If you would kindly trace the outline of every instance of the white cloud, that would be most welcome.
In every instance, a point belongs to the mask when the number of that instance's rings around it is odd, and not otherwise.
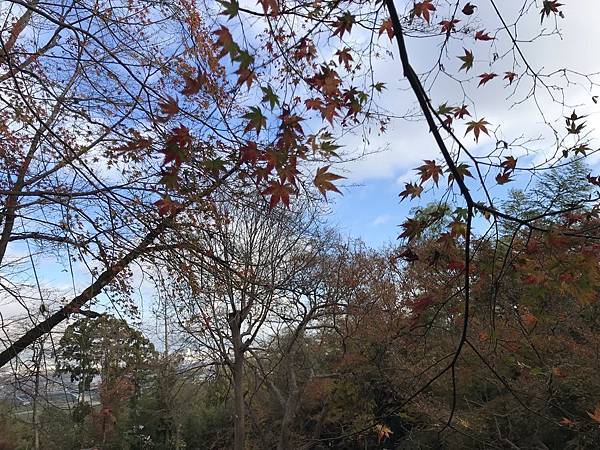
[[[382,225],[388,223],[391,219],[392,218],[390,214],[384,214],[377,216],[372,222],[372,226],[377,226]]]

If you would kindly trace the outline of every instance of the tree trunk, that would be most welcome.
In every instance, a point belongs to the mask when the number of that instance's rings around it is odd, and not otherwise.
[[[290,448],[289,439],[290,441],[290,431],[296,411],[299,392],[294,365],[296,350],[292,348],[287,357],[288,381],[288,395],[284,405],[283,417],[282,419],[278,443],[277,450],[286,450]]]
[[[234,399],[234,450],[243,450],[245,441],[245,410],[243,386],[244,362],[244,355],[242,351],[236,348],[234,357],[235,357],[233,365],[233,377]]]

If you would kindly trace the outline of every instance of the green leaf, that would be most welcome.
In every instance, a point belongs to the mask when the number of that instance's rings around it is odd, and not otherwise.
[[[224,8],[224,10],[219,14],[221,15],[227,15],[229,20],[237,16],[239,12],[239,4],[237,0],[231,0],[231,2],[223,1],[219,1],[219,2]]]
[[[261,109],[256,106],[252,106],[254,107],[250,107],[250,112],[246,113],[243,117],[249,121],[244,130],[244,134],[245,133],[255,128],[257,136],[262,128],[266,126],[266,118],[263,114]]]
[[[269,103],[270,107],[272,111],[275,105],[279,105],[279,98],[274,92],[271,86],[269,85],[266,87],[261,87],[261,89],[264,95],[261,101],[264,103]]]

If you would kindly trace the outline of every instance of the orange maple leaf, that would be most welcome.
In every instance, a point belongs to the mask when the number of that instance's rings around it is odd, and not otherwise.
[[[380,36],[385,32],[386,32],[391,42],[395,34],[395,32],[393,28],[393,24],[391,18],[388,18],[383,21],[381,26],[379,30],[379,36]]]
[[[430,21],[430,14],[432,11],[436,11],[436,7],[432,4],[432,0],[424,0],[421,2],[415,3],[413,11],[413,14],[418,17],[422,17],[428,24]]]
[[[472,131],[475,137],[475,141],[478,142],[479,137],[481,132],[482,132],[489,136],[489,133],[487,129],[487,125],[491,125],[485,119],[481,119],[478,121],[471,121],[467,123],[467,130],[466,128],[465,136]]]
[[[325,166],[318,169],[315,177],[313,181],[314,184],[318,189],[322,195],[326,198],[327,191],[331,191],[336,192],[341,194],[341,191],[337,188],[333,182],[340,179],[344,179],[345,177],[329,172],[328,173],[329,166]]]
[[[437,165],[435,161],[431,160],[424,160],[425,164],[416,168],[419,172],[421,180],[421,184],[428,180],[430,177],[434,182],[437,186],[439,179],[440,175],[442,175],[443,171],[442,167]]]

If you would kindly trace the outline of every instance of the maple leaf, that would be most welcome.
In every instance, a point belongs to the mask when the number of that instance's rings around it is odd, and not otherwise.
[[[162,151],[165,155],[163,165],[166,165],[173,161],[178,168],[186,157],[192,145],[192,138],[187,127],[181,125],[173,129],[165,142],[166,146]]]
[[[218,14],[220,15],[224,15],[229,16],[227,20],[230,20],[238,15],[239,11],[239,4],[237,0],[231,0],[231,2],[220,0],[219,3],[224,7],[223,11]]]
[[[467,233],[467,224],[464,222],[457,220],[456,220],[451,223],[451,228],[450,235],[453,237],[461,236],[465,237]],[[464,261],[460,261],[463,262],[464,265]]]
[[[461,163],[456,166],[456,170],[461,180],[465,178],[465,177],[469,177],[474,178],[469,170],[470,166],[465,163]],[[448,184],[451,184],[454,180],[454,176],[449,168],[445,171],[449,174],[448,177]]]
[[[473,66],[474,58],[474,54],[470,51],[464,48],[465,54],[466,55],[457,57],[464,62],[463,63],[459,70],[463,70],[464,68],[467,73]]]
[[[410,301],[410,308],[414,315],[418,316],[426,310],[435,303],[434,297],[427,295],[423,295]]]
[[[439,23],[440,26],[441,24],[441,33],[449,33],[453,30],[455,29],[455,25],[461,21],[458,19],[454,19],[452,20],[444,20]]]
[[[321,110],[323,107],[323,103],[321,99],[315,98],[305,99],[305,104],[307,108],[308,109],[317,110]]]
[[[569,426],[576,424],[574,423],[576,422],[566,417],[563,417],[559,423],[562,425]]]
[[[517,76],[517,74],[513,72],[509,71],[507,72],[505,72],[505,74],[504,79],[509,81],[509,84],[513,84],[512,83]]]
[[[289,207],[290,195],[293,195],[294,191],[293,187],[290,185],[280,181],[275,180],[270,182],[267,188],[260,193],[263,195],[270,195],[269,209],[273,209],[279,202],[283,203],[287,207]]]
[[[335,144],[331,141],[329,140],[325,140],[320,143],[319,148],[320,152],[328,157],[334,156],[339,158],[339,155],[335,151],[343,146]]]
[[[444,103],[438,107],[437,114],[442,115],[447,115],[453,113],[455,109],[454,107],[450,106],[447,105],[447,102]]]
[[[484,73],[478,76],[481,78],[478,87],[484,85],[491,80],[497,76],[497,74],[493,73]]]
[[[579,154],[586,156],[586,152],[591,150],[591,149],[587,144],[584,144],[580,145],[571,149],[572,150],[574,151],[576,156]]]
[[[346,12],[341,16],[332,24],[334,27],[334,31],[333,36],[338,35],[338,33],[341,40],[345,32],[350,33],[356,17],[350,13]]]
[[[489,35],[485,30],[479,30],[481,31],[477,31],[475,35],[475,40],[488,41],[495,39]]]
[[[600,423],[600,405],[597,405],[593,413],[587,412],[588,415],[594,422],[599,423]]]
[[[415,184],[408,182],[410,183],[405,183],[405,189],[398,195],[401,197],[401,201],[405,199],[409,196],[413,199],[419,197],[423,191],[423,187],[421,185]]]
[[[372,85],[372,86],[377,92],[381,93],[385,87],[385,83],[381,82],[378,82]]]
[[[549,17],[551,13],[558,14],[562,16],[562,12],[559,11],[559,7],[564,6],[556,0],[543,0],[543,6],[541,12],[541,22],[542,24],[545,17]]]
[[[414,16],[421,17],[428,23],[430,22],[430,14],[432,11],[436,11],[436,7],[432,4],[432,0],[424,0],[421,2],[415,3],[413,11]]]
[[[509,157],[505,157],[505,161],[502,162],[501,165],[505,170],[506,171],[512,171],[516,168],[517,160],[519,159],[516,159],[512,156],[507,156]]]
[[[166,100],[158,103],[159,106],[162,112],[169,118],[178,113],[179,111],[178,101],[169,95]]]
[[[315,177],[313,183],[318,189],[322,195],[326,198],[327,191],[331,191],[336,192],[341,194],[341,191],[337,188],[333,182],[340,179],[344,179],[345,177],[329,172],[328,173],[329,166],[325,166],[318,169]]]
[[[385,32],[386,32],[391,42],[395,34],[395,32],[393,28],[393,24],[391,18],[386,18],[388,19],[383,20],[382,24],[379,30],[379,36],[380,36]]]
[[[250,107],[250,111],[241,117],[249,121],[244,130],[244,134],[245,133],[255,128],[257,136],[265,125],[266,127],[266,117],[262,114],[262,110],[256,106],[252,106],[254,107]]]
[[[327,96],[334,96],[339,93],[339,85],[341,84],[341,80],[337,72],[326,66],[321,66],[321,71],[314,76],[310,79],[310,83],[315,87],[323,92]]]
[[[409,242],[416,238],[420,237],[426,225],[424,221],[416,219],[409,218],[400,226],[405,230],[400,234],[399,238],[407,238]]]
[[[510,173],[506,172],[502,173],[497,174],[496,178],[495,178],[497,183],[500,185],[502,185],[512,181],[510,177]]]
[[[252,141],[248,141],[244,146],[240,148],[241,157],[240,160],[242,162],[249,162],[253,165],[256,165],[257,162],[262,155],[262,152],[258,150],[256,143]]]
[[[419,260],[419,256],[409,247],[405,247],[407,248],[398,255],[398,257],[408,262],[412,262],[417,261]]]
[[[256,73],[252,70],[251,70],[244,66],[240,66],[235,72],[238,76],[237,85],[241,85],[245,83],[249,89],[256,77]]]
[[[185,86],[181,92],[184,95],[189,97],[198,93],[202,87],[202,86],[206,84],[208,80],[206,74],[201,73],[196,77],[192,77],[188,75],[184,75],[183,78],[185,82]]]
[[[321,108],[321,115],[323,119],[325,119],[333,125],[333,121],[334,117],[338,116],[337,110],[338,106],[337,102],[331,101],[327,103],[325,107]]]
[[[470,116],[470,114],[467,109],[467,106],[465,105],[460,106],[462,107],[457,107],[454,112],[455,119],[456,118],[462,119],[466,116]]]
[[[390,428],[383,424],[377,424],[379,425],[375,425],[375,431],[377,432],[378,436],[378,443],[380,443],[384,440],[390,438],[390,435],[393,434],[393,433]]]
[[[442,167],[437,165],[435,161],[431,160],[424,160],[425,164],[417,168],[419,172],[421,180],[421,184],[428,180],[430,177],[434,182],[437,186],[439,179],[440,175],[442,175],[443,171]]]
[[[338,58],[339,63],[344,65],[347,70],[350,70],[350,64],[353,60],[353,58],[351,54],[350,53],[351,49],[347,47],[338,51],[334,54],[339,57]]]
[[[177,211],[181,206],[180,204],[176,202],[171,200],[168,195],[163,198],[156,201],[154,204],[157,208],[160,216],[164,216],[169,215]]]
[[[487,129],[487,125],[491,125],[483,118],[478,121],[471,121],[467,123],[467,128],[465,134],[465,136],[472,131],[475,137],[475,140],[477,143],[481,133],[482,132],[489,136],[489,133]]]
[[[263,8],[264,14],[268,14],[269,10],[271,10],[271,15],[277,15],[279,12],[279,6],[277,0],[257,0],[257,3],[261,4]]]
[[[239,49],[237,44],[233,40],[233,38],[228,28],[224,26],[220,26],[222,28],[212,33],[217,36],[217,44],[221,47],[221,51],[219,54],[219,59],[228,54],[229,54],[233,60]]]
[[[269,103],[271,109],[272,111],[275,105],[279,105],[279,98],[275,93],[270,85],[266,86],[268,87],[261,87],[261,89],[263,93],[264,94],[262,99],[261,102],[265,103]]]
[[[452,121],[453,123],[453,118],[451,115],[447,115],[443,121],[443,125],[448,129],[451,129]]]
[[[468,16],[472,15],[477,7],[477,6],[470,4],[472,3],[467,3],[463,8],[462,10],[463,14],[464,14]]]

